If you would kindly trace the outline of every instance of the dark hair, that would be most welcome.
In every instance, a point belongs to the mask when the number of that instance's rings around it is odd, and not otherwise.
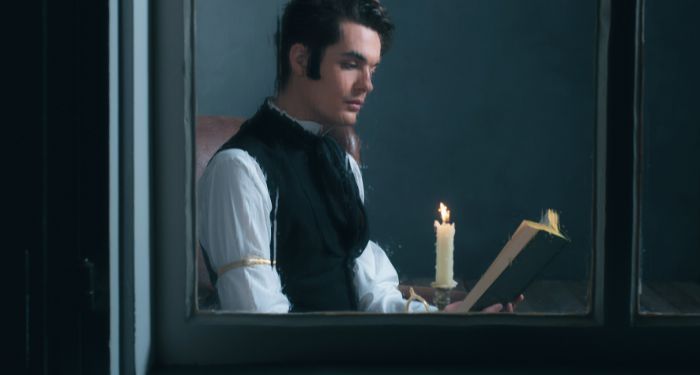
[[[326,47],[335,43],[341,38],[340,22],[347,21],[357,23],[370,28],[378,33],[381,41],[381,54],[383,55],[390,46],[394,25],[388,17],[388,13],[378,0],[291,0],[286,6],[276,34],[277,54],[277,72],[276,87],[278,92],[284,89],[291,73],[291,67],[289,61],[289,52],[293,44],[302,43],[309,51],[309,57],[307,67],[307,76],[312,79],[320,79],[320,66],[322,57]]]

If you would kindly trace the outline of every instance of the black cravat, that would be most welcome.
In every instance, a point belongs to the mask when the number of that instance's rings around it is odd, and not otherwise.
[[[369,229],[366,212],[359,194],[359,190],[345,153],[335,140],[328,136],[317,137],[314,145],[312,167],[315,171],[329,211],[330,216],[339,232],[344,243],[344,248],[353,259],[360,255],[369,241]]]

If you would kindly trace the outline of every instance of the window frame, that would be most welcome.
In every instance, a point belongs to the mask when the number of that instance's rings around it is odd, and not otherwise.
[[[545,351],[552,354],[552,365],[618,356],[621,363],[645,363],[644,353],[654,353],[656,357],[675,359],[693,352],[676,338],[698,339],[700,320],[690,317],[641,317],[636,306],[638,237],[638,192],[634,186],[638,172],[635,165],[639,127],[637,113],[641,99],[636,81],[640,74],[639,22],[644,0],[615,1],[598,0],[597,101],[594,189],[593,244],[591,308],[586,315],[473,315],[469,316],[388,314],[312,313],[286,315],[213,313],[196,312],[195,264],[194,99],[194,0],[152,0],[150,34],[152,56],[150,64],[152,146],[149,161],[151,168],[151,248],[153,277],[152,362],[157,367],[203,364],[209,365],[257,363],[306,362],[322,360],[330,362],[406,363],[408,353],[419,353],[426,361],[441,358],[446,363],[456,364],[468,360],[470,366],[517,364]],[[528,341],[504,358],[500,349],[505,344],[522,342],[524,336]],[[134,312],[122,302],[122,319]],[[133,258],[122,267],[125,272],[133,271]],[[124,333],[132,329],[132,320],[121,326]]]

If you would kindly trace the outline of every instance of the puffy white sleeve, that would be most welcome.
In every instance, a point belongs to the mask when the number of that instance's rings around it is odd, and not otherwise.
[[[355,274],[354,284],[359,298],[359,309],[368,312],[399,313],[404,312],[406,302],[398,288],[399,281],[398,274],[383,249],[373,241],[370,241],[361,255],[356,259],[354,268]],[[359,166],[355,160],[349,154],[347,157],[359,188],[360,197],[364,203],[364,192],[362,176]],[[409,312],[426,312],[424,304],[413,301],[409,308]],[[430,311],[437,311],[436,306],[430,306]]]
[[[251,260],[270,260],[271,223],[269,219],[272,205],[264,174],[259,165],[247,152],[239,149],[230,149],[217,153],[207,167],[198,183],[197,194],[198,198],[197,215],[199,241],[208,254],[212,267],[216,270],[226,270],[220,273],[216,285],[222,310],[242,312],[287,313],[290,307],[289,299],[282,292],[280,277],[275,268],[269,264],[244,264]]]

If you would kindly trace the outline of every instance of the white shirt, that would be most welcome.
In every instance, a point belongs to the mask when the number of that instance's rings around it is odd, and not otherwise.
[[[197,196],[198,200],[197,217],[199,241],[208,254],[213,268],[217,270],[226,265],[246,259],[270,259],[270,245],[272,230],[271,215],[272,203],[265,176],[256,160],[243,149],[227,149],[216,154],[208,165],[198,183]],[[283,292],[279,275],[274,267],[267,265],[250,265],[232,269],[220,274],[216,285],[222,309],[227,311],[271,313],[287,313],[290,309],[290,302]],[[404,312],[406,302],[398,288],[398,275],[384,251],[374,241],[370,241],[363,252],[354,262],[354,286],[359,297],[358,306],[361,311],[395,313]],[[364,203],[364,191],[361,172],[357,163],[350,155],[346,154],[359,189],[361,199]],[[318,123],[296,120],[268,101],[268,105],[300,124],[307,131],[317,134],[323,129]],[[410,312],[425,312],[425,307],[420,302],[411,302]],[[437,310],[434,306],[430,306],[431,311]]]

